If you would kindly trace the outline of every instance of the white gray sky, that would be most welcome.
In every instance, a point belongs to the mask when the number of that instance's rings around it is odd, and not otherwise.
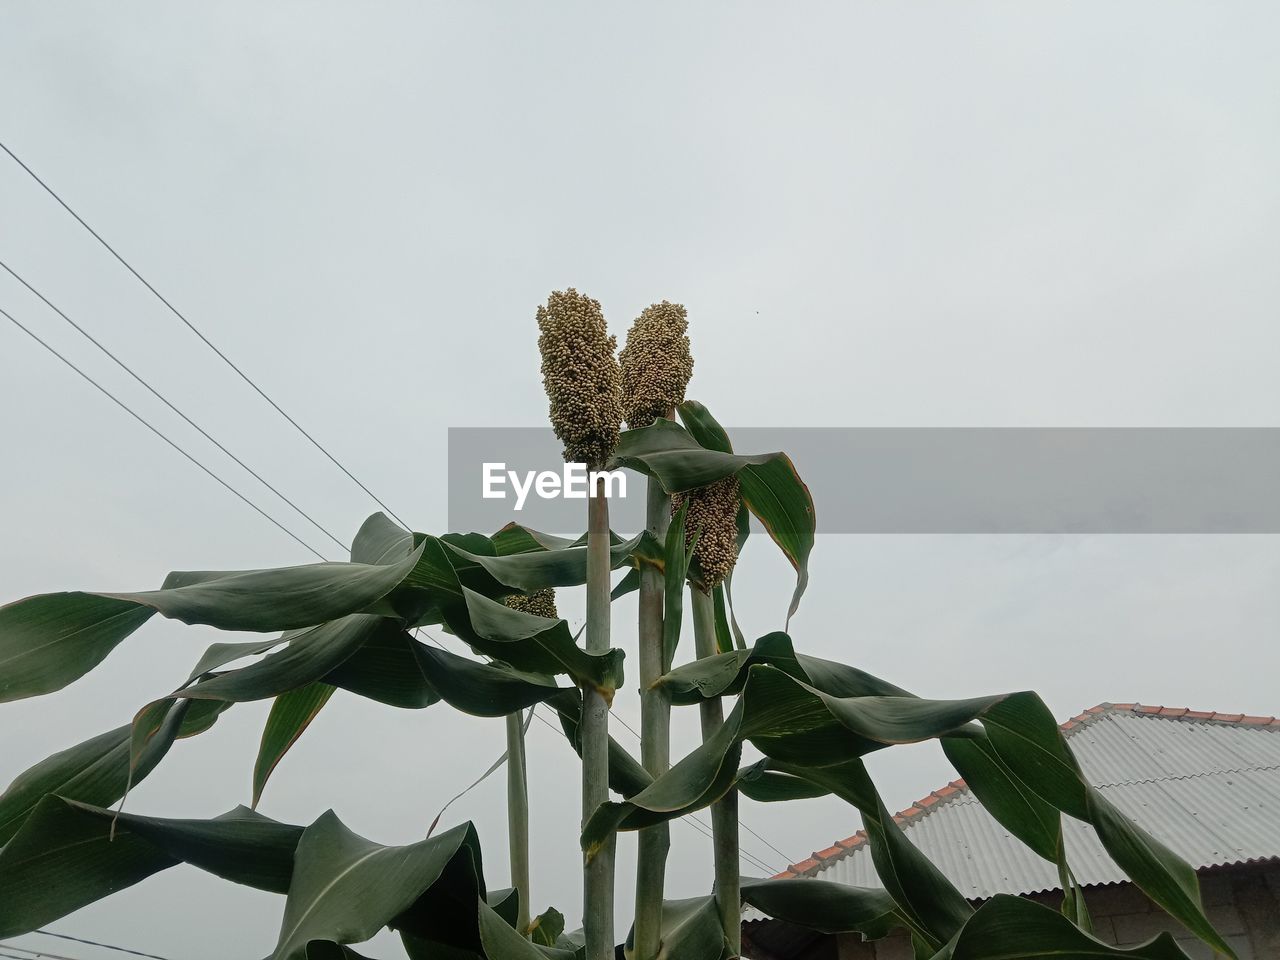
[[[730,425],[1276,426],[1280,229],[1280,13],[1273,3],[648,4],[27,3],[6,3],[0,34],[0,135],[222,347],[400,514],[428,532],[443,525],[446,428],[544,423],[532,311],[549,290],[573,284],[599,298],[619,336],[642,306],[665,297],[688,304],[697,368],[691,391]],[[959,696],[1035,687],[1062,718],[1104,699],[1279,714],[1280,547],[1275,537],[826,537],[814,549],[812,585],[792,631],[803,650],[855,663],[930,696]],[[7,325],[0,332],[0,406],[6,455],[0,477],[0,601],[57,589],[147,589],[171,570],[306,563],[308,555]],[[348,537],[375,506],[233,376],[12,164],[0,156],[0,255],[198,421],[329,526]],[[262,803],[268,815],[306,823],[331,806],[357,831],[388,844],[417,839],[443,803],[502,751],[502,724],[433,710],[401,713],[340,694],[282,764]],[[62,921],[54,929],[188,960],[265,955],[273,943],[282,901],[179,867]],[[0,706],[0,781],[57,749],[119,724],[181,679],[213,634],[156,619],[88,677],[55,696]],[[236,707],[207,735],[180,745],[129,802],[139,812],[204,817],[245,801],[265,704]],[[575,765],[566,746],[536,722],[531,732],[536,909],[553,902],[572,917],[579,899]],[[297,529],[305,528],[6,277],[0,301]],[[859,828],[856,814],[836,800],[744,809],[745,821],[796,861]],[[789,568],[762,538],[748,546],[736,591],[749,633],[780,627],[791,586]],[[890,806],[903,806],[952,776],[935,747],[924,745],[873,761]],[[505,883],[504,788],[496,777],[449,812],[478,824],[493,886]],[[708,843],[677,823],[669,889],[684,896],[709,889]],[[617,642],[632,646],[633,603],[618,608]],[[630,898],[630,838],[623,840],[619,902]],[[775,866],[784,859],[749,836],[743,845]],[[616,707],[634,726],[639,708],[629,692]],[[688,711],[677,727],[687,749],[697,727]],[[397,957],[395,941],[380,939],[368,953]]]

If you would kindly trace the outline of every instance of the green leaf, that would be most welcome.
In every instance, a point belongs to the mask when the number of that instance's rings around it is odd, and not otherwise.
[[[1188,960],[1170,933],[1162,933],[1145,943],[1125,948],[1115,947],[1098,940],[1081,930],[1055,911],[1032,901],[1000,893],[982,905],[967,922],[952,942],[936,955],[935,960],[1006,960],[1011,957],[1031,959],[1038,958],[1131,958],[1135,960]]]
[[[512,609],[464,587],[462,607],[450,604],[447,622],[452,631],[478,652],[502,661],[524,672],[544,675],[567,674],[579,683],[593,685],[611,701],[613,693],[623,681],[623,651],[614,649],[602,655],[589,654],[578,646],[563,619],[554,620]]]
[[[1037,795],[1010,771],[999,754],[986,738],[947,738],[942,741],[944,753],[962,775],[973,794],[992,816],[1038,855],[1052,862],[1062,859],[1063,837],[1061,815],[1058,809]]]
[[[657,960],[726,960],[732,956],[725,941],[715,897],[711,896],[680,900],[671,900],[663,902],[660,926],[662,946]],[[627,940],[628,956],[634,948],[633,929]]]
[[[562,913],[552,907],[548,909],[533,920],[530,926],[530,936],[533,943],[545,946],[555,946],[564,932],[565,919]]]
[[[545,618],[513,609],[463,584],[448,557],[461,555],[459,549],[432,537],[425,537],[419,548],[421,560],[405,582],[430,592],[447,627],[476,651],[527,673],[551,676],[565,673],[581,684],[595,686],[609,699],[622,681],[623,651],[614,649],[603,655],[588,654],[576,643],[565,620]],[[521,554],[506,559],[516,560],[540,556],[536,554]]]
[[[602,804],[589,818],[582,834],[583,849],[590,858],[614,829],[637,829],[703,808],[721,797],[735,783],[742,742],[749,741],[768,757],[780,762],[779,769],[825,787],[859,806],[872,839],[873,857],[882,876],[909,919],[936,947],[950,937],[968,913],[967,902],[903,836],[883,806],[856,758],[890,744],[921,741],[955,733],[999,704],[1003,696],[947,701],[885,696],[834,697],[768,664],[750,666],[747,682],[735,707],[719,730],[652,784],[624,802]],[[885,869],[910,874],[912,882],[895,891]],[[736,659],[737,653],[720,656]]]
[[[768,760],[762,760],[739,771],[736,783],[738,790],[747,797],[758,802],[780,802],[824,796],[830,793],[828,789],[799,777],[770,770]]]
[[[595,856],[616,830],[633,830],[663,822],[708,806],[727,792],[735,781],[741,752],[741,739],[738,735],[742,721],[741,702],[727,720],[701,746],[672,766],[670,770],[623,802],[605,802],[594,811],[583,828],[581,841],[585,856],[589,859]]]
[[[0,844],[4,843],[17,832],[30,813],[45,795],[57,794],[68,799],[101,806],[109,805],[123,797],[131,781],[131,747],[132,725],[125,725],[54,754],[20,774],[0,797]],[[170,704],[166,705],[152,734],[140,748],[132,767],[132,783],[141,782],[156,766],[176,739],[191,736],[203,731],[216,719],[217,711],[202,710],[193,712],[187,704]]]
[[[685,583],[697,537],[691,545],[686,546],[685,518],[688,504],[684,503],[673,516],[667,530],[664,551],[663,669],[670,669],[681,635]]]
[[[206,731],[230,704],[222,702],[204,701],[199,702],[169,697],[155,701],[141,709],[134,719],[131,732],[129,757],[130,785],[138,782],[166,753],[176,739],[188,737]]]
[[[190,624],[205,624],[226,630],[268,632],[313,626],[357,612],[381,600],[416,567],[416,553],[393,565],[326,563],[280,569],[239,572],[182,572],[170,574],[161,590],[136,593],[56,593],[32,597],[0,608],[0,703],[59,690],[96,666],[124,639],[156,613]]]
[[[900,920],[893,898],[883,890],[858,887],[843,883],[806,878],[802,879],[742,880],[742,900],[774,919],[830,934],[860,932],[872,940],[887,934]]]
[[[453,829],[437,837],[402,847],[384,847],[352,833],[331,813],[326,813],[304,831],[296,849],[294,870],[279,938],[272,960],[290,960],[304,956],[307,944],[317,939],[343,944],[365,942],[393,921],[402,921],[411,932],[423,923],[421,916],[408,913],[430,887],[446,875],[446,869],[457,859],[478,863],[478,844],[470,824]],[[478,896],[473,871],[470,898]]]
[[[241,669],[225,672],[177,691],[173,696],[200,699],[212,699],[241,702],[270,698],[313,682],[323,677],[353,655],[358,648],[375,638],[403,632],[399,623],[387,618],[366,614],[354,614],[313,628],[294,637],[285,648]]]
[[[816,514],[810,491],[800,478],[790,458],[782,454],[766,463],[745,468],[739,475],[742,500],[748,508],[761,522],[796,570],[797,580],[788,612],[788,621],[796,612],[808,584],[808,560],[814,544],[816,529]]]
[[[717,585],[712,592],[716,646],[717,652],[721,653],[744,648],[736,646],[730,626],[727,606],[725,598],[725,588],[723,582]]]
[[[628,467],[658,480],[667,493],[685,492],[737,473],[747,466],[766,463],[782,454],[774,453],[750,456],[742,456],[703,447],[687,430],[670,420],[658,419],[650,426],[622,432],[614,454],[616,465]]]
[[[699,445],[707,449],[729,454],[734,452],[732,442],[725,428],[715,419],[704,405],[694,400],[688,400],[676,407],[676,412],[687,431]]]
[[[494,548],[494,556],[506,556],[519,553],[561,549],[585,543],[585,539],[575,540],[540,532],[511,521],[490,538]]]
[[[190,673],[185,683],[190,684],[224,666],[237,660],[259,655],[287,642],[294,636],[305,631],[292,631],[270,639],[246,642],[216,642],[210,645]]]
[[[422,673],[418,653],[421,644],[404,631],[375,633],[350,657],[322,678],[324,682],[364,697],[392,706],[409,709],[421,709],[440,701],[440,695]]]
[[[1119,812],[1085,779],[1052,715],[1039,697],[1032,693],[1014,694],[982,721],[990,742],[1007,768],[1041,798],[1063,812],[1092,824],[1105,850],[1139,888],[1168,913],[1220,953],[1231,957],[1235,954],[1203,913],[1196,873],[1174,853]]]
[[[791,638],[783,632],[773,632],[762,637],[749,649],[732,651],[688,663],[670,671],[658,680],[674,703],[684,705],[695,704],[706,698],[735,695],[741,692],[748,678],[750,667],[759,664],[770,665],[790,675],[810,682],[818,689],[837,696],[912,696],[906,691],[856,668],[833,662],[796,654]]]
[[[767,756],[782,762],[784,771],[805,775],[785,765],[821,767],[862,754],[874,741],[897,742],[901,736],[913,737],[936,720],[936,733],[954,764],[994,818],[1035,851],[1057,865],[1069,899],[1075,886],[1061,844],[1060,814],[1066,813],[1093,825],[1105,849],[1139,887],[1172,916],[1219,952],[1229,955],[1229,948],[1202,913],[1194,871],[1126,818],[1118,815],[1085,780],[1053,717],[1037,695],[1025,692],[974,701],[952,701],[918,709],[905,707],[909,702],[925,703],[903,691],[887,697],[879,691],[897,688],[851,667],[794,654],[784,634],[763,638],[751,652],[736,651],[671,671],[662,681],[675,702],[687,702],[749,690],[752,683],[773,688],[773,703],[760,715],[758,732],[742,731]],[[863,745],[836,737],[820,720],[825,715],[863,739]],[[961,719],[971,706],[982,730],[966,724],[945,731],[946,719]],[[791,675],[804,694],[780,687],[779,675]],[[817,713],[803,705],[808,695],[816,695],[822,706]],[[805,777],[829,788],[830,768],[823,774]],[[1075,918],[1088,923],[1081,903],[1070,904]],[[768,735],[770,724],[785,734]]]
[[[0,703],[45,694],[61,689],[96,666],[122,641],[150,618],[155,611],[125,600],[87,593],[71,592],[36,596],[0,607]]]
[[[547,960],[551,958],[558,960],[573,960],[575,953],[550,946],[539,945],[526,938],[504,921],[493,908],[480,900],[478,915],[478,924],[483,956],[489,960]]]
[[[170,574],[161,590],[127,594],[103,594],[149,606],[163,615],[190,624],[207,624],[224,630],[266,632],[304,628],[331,621],[360,611],[386,596],[412,572],[417,563],[417,552],[389,566],[354,563],[323,563],[268,570],[219,572],[180,572]]]
[[[170,820],[119,813],[50,796],[45,798],[0,853],[0,938],[24,934],[184,860],[228,880],[275,892],[286,891],[301,828],[281,824],[240,808],[214,820]]]
[[[485,581],[481,580],[473,582],[466,577],[471,564],[482,569],[495,582],[507,588],[504,592],[531,593],[541,589],[582,585],[586,580],[587,548],[584,544],[499,556],[476,553],[442,539],[447,549],[465,564],[459,570],[459,578],[465,586],[481,589]],[[616,569],[626,564],[643,539],[641,535],[630,540],[616,543],[611,546],[611,569]]]
[[[611,601],[615,601],[639,589],[640,575],[638,568],[632,568],[612,590],[610,596]]]
[[[377,512],[368,517],[354,537],[351,545],[350,560],[354,563],[381,565],[398,563],[412,554],[415,547],[413,535],[393,521],[383,513]]]
[[[1089,793],[1089,819],[1108,854],[1148,896],[1205,942],[1222,954],[1234,957],[1234,952],[1204,915],[1197,876],[1191,867],[1166,846],[1126,817],[1097,790],[1090,788]]]
[[[253,772],[252,807],[256,809],[267,781],[283,757],[307,728],[335,691],[335,687],[319,682],[313,682],[306,685],[283,693],[276,697],[264,728]]]
[[[417,644],[415,650],[422,673],[446,701],[459,710],[475,716],[501,717],[554,698],[564,690],[548,677],[520,673],[499,664],[479,663],[438,648]]]

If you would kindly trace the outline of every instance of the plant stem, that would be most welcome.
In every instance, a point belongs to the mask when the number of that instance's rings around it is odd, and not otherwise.
[[[610,649],[611,568],[608,507],[602,482],[598,482],[589,502],[588,513],[586,620],[586,648],[589,653],[604,654]],[[584,861],[584,904],[583,921],[586,944],[585,960],[612,960],[615,949],[613,930],[615,837],[611,837],[594,855]],[[600,690],[587,687],[584,691],[581,729],[583,772],[582,810],[583,826],[599,805],[608,801],[608,704]]]
[[[738,801],[737,790],[733,788],[711,806],[716,897],[723,930],[733,956],[738,956],[741,948],[741,897],[740,893]],[[699,659],[715,655],[717,651],[714,604],[712,597],[694,585],[690,589],[696,653]],[[723,706],[719,697],[701,701],[700,706],[702,733],[704,742],[723,725]]]
[[[519,903],[517,929],[526,936],[529,928],[531,903],[530,898],[529,821],[528,793],[524,730],[521,713],[517,712],[506,716],[508,793],[509,851],[511,884],[518,891]]]
[[[668,771],[670,764],[670,702],[665,692],[653,686],[665,670],[664,655],[664,573],[647,563],[640,570],[638,634],[641,699],[641,756],[646,771],[655,779]],[[665,822],[639,831],[636,888],[636,909],[634,927],[635,960],[655,960],[661,947],[661,917],[665,883],[665,869],[670,846],[669,824]],[[647,480],[646,528],[659,544],[664,543],[670,520],[670,499],[656,478]]]

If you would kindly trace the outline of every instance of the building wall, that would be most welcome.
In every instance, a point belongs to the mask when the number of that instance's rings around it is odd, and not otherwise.
[[[1200,878],[1202,898],[1207,915],[1242,960],[1280,960],[1280,864],[1228,867],[1202,873]],[[1166,931],[1173,933],[1182,949],[1194,960],[1212,960],[1213,952],[1149,901],[1143,893],[1128,883],[1088,889],[1086,895],[1098,938],[1117,946],[1133,946]],[[862,942],[857,935],[843,935],[838,938],[836,953],[838,960],[913,960],[909,939],[900,933],[876,942]],[[1057,909],[1061,898],[1060,894],[1033,898]]]

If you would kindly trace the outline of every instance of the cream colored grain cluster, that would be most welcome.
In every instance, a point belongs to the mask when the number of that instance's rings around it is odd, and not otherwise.
[[[688,502],[685,523],[686,546],[698,535],[694,556],[701,571],[705,586],[709,590],[721,583],[733,568],[737,559],[737,516],[741,500],[738,476],[734,475],[672,497],[673,512],[678,510],[684,502]]]
[[[673,408],[684,401],[686,388],[693,371],[686,308],[682,305],[663,301],[645,308],[633,323],[620,356],[623,413],[629,428],[649,427],[657,417],[669,416]]]
[[[599,302],[570,288],[550,294],[546,305],[537,309],[537,321],[540,331],[538,342],[544,386],[550,403],[550,419],[556,435],[564,445],[565,462],[584,463],[591,469],[602,469],[617,445],[622,418],[619,363],[615,355],[617,338],[609,335]]]

